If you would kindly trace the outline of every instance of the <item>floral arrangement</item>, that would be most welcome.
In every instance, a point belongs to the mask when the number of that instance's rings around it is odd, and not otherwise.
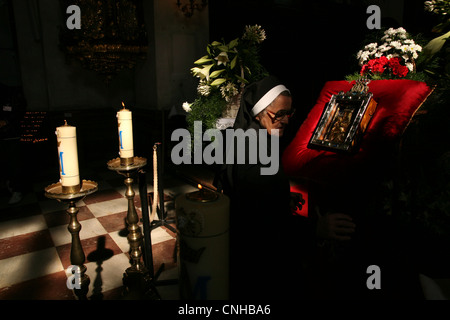
[[[422,47],[416,43],[406,31],[405,29],[401,27],[397,29],[390,28],[386,30],[380,40],[383,41],[381,45],[376,42],[369,43],[361,50],[357,53],[356,57],[361,67],[359,75],[374,79],[393,79],[404,78],[416,72],[416,62],[422,49]]]
[[[431,1],[425,1],[424,6],[426,11],[436,15],[441,16],[441,17],[443,21],[433,29],[436,32],[440,32],[444,30],[450,26],[450,1],[446,0],[433,0]]]
[[[395,175],[385,177],[377,203],[381,206],[374,211],[378,215],[383,212],[406,230],[411,230],[404,234],[406,238],[414,239],[413,248],[418,261],[427,261],[430,256],[426,251],[430,245],[445,254],[450,242],[450,158],[448,120],[450,116],[450,43],[450,0],[424,1],[425,10],[439,19],[439,23],[431,30],[439,36],[430,41],[419,34],[413,38],[402,28],[369,32],[362,49],[356,55],[355,64],[358,71],[346,77],[349,81],[358,79],[362,76],[372,79],[407,79],[423,81],[434,88],[433,92],[425,101],[409,124],[402,137],[398,159],[398,169]]]
[[[245,31],[241,39],[237,38],[228,43],[215,41],[207,46],[207,54],[193,63],[198,66],[191,69],[192,74],[200,79],[197,92],[201,95],[207,96],[214,90],[218,90],[223,98],[228,102],[239,93],[240,87],[248,83],[252,77],[252,69],[261,69],[257,64],[252,63],[252,59],[257,57],[257,46],[266,39],[265,31],[259,25],[253,26],[246,26]],[[253,68],[250,64],[253,64]]]
[[[418,53],[419,57],[415,59],[416,65],[416,74],[408,72],[407,76],[422,74],[424,79],[413,79],[424,81],[430,86],[434,87],[433,93],[429,96],[421,107],[421,111],[411,121],[402,138],[399,167],[396,178],[391,177],[386,186],[383,206],[391,216],[403,225],[411,227],[411,236],[417,237],[414,247],[414,254],[419,255],[424,254],[425,260],[430,258],[426,249],[431,246],[445,253],[450,242],[450,157],[448,121],[450,117],[450,66],[450,0],[424,1],[424,10],[438,18],[438,24],[433,27],[432,32],[437,34],[436,38],[424,43],[422,51]],[[418,148],[421,152],[417,153]]]
[[[406,76],[409,71],[414,71],[413,66],[408,67],[401,64],[401,59],[397,57],[393,57],[389,59],[383,56],[375,59],[370,59],[368,63],[363,65],[360,74],[362,75],[366,75],[369,73],[373,74],[375,78],[375,76],[383,74],[385,71],[389,74],[391,74],[400,78]]]
[[[246,84],[259,80],[267,73],[260,62],[259,49],[261,44],[266,38],[266,34],[263,28],[257,24],[253,26],[246,26],[242,36],[229,42],[221,41],[214,41],[206,46],[206,50],[207,54],[194,62],[194,66],[191,70],[192,75],[200,80],[197,89],[197,97],[193,103],[183,102],[183,108],[188,114],[187,116],[188,128],[192,130],[194,121],[202,121],[203,125],[205,129],[214,128],[216,124],[217,119],[221,117],[228,104],[233,102],[237,103],[241,92]]]
[[[426,11],[438,17],[439,23],[433,27],[432,32],[438,35],[437,37],[433,39],[424,47],[425,61],[426,65],[425,70],[429,76],[441,83],[450,84],[450,57],[448,53],[450,49],[450,24],[450,0],[434,0],[432,1],[425,1],[424,6]]]

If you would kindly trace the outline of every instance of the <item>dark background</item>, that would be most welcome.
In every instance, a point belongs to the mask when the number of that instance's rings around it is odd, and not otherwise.
[[[355,56],[367,35],[377,31],[368,30],[365,23],[369,16],[365,11],[370,4],[378,4],[381,9],[381,27],[385,28],[402,26],[413,34],[421,33],[431,38],[430,31],[436,23],[436,19],[424,11],[423,0],[361,1],[345,0],[318,0],[314,1],[292,0],[210,0],[207,8],[190,18],[186,18],[176,10],[175,0],[171,0],[170,14],[174,15],[181,31],[197,26],[208,25],[209,41],[222,40],[229,41],[241,35],[246,25],[260,24],[268,35],[261,47],[262,62],[269,72],[278,76],[292,92],[297,111],[286,134],[288,140],[293,136],[315,102],[324,83],[330,80],[342,80],[345,76],[358,70]],[[149,87],[158,75],[153,74],[153,69],[143,69],[143,64],[138,64],[134,71],[125,71],[117,80],[106,86],[96,81],[96,75],[72,63],[61,75],[61,80],[66,80],[68,74],[71,82],[65,82],[72,87],[63,89],[73,92],[79,92],[78,96],[88,95],[108,103],[101,105],[94,102],[89,105],[57,105],[50,95],[48,105],[42,105],[42,110],[30,110],[45,112],[45,116],[36,138],[48,138],[40,143],[24,144],[24,150],[29,154],[49,155],[49,159],[38,157],[37,168],[57,166],[54,131],[69,116],[69,122],[78,127],[78,137],[80,165],[86,164],[93,159],[103,159],[105,162],[117,156],[117,131],[115,115],[118,108],[117,96],[124,93],[124,100],[138,100],[139,96],[153,96],[158,86]],[[169,141],[172,130],[185,124],[182,118],[169,118],[171,105],[160,105],[156,104],[134,109],[135,150],[140,156],[150,157],[153,143],[159,141]],[[16,33],[23,22],[33,20],[29,10],[18,10],[21,6],[11,0],[0,0],[2,19],[0,35],[4,41],[0,44],[1,53],[21,56]],[[158,33],[171,28],[170,22],[160,21],[157,27],[155,22],[161,8],[157,6],[158,2],[144,0],[144,15],[149,35],[149,51],[153,50]],[[58,21],[44,21],[52,9],[45,6],[45,1],[39,3],[41,24],[53,30],[60,27],[66,17],[62,14]],[[47,94],[43,89],[43,80],[27,82],[25,90],[43,96]],[[30,46],[42,42],[47,52],[56,51],[44,37],[46,30],[41,30],[42,34],[30,38]],[[40,73],[45,63],[52,65],[52,60],[25,66],[28,74]],[[7,89],[1,95],[2,103],[11,99],[11,90]],[[185,54],[183,47],[175,50],[172,58],[179,59]],[[168,57],[155,57],[151,51],[147,60],[153,59],[156,65]],[[144,85],[138,81],[136,74],[144,74],[148,83]],[[206,13],[208,18],[206,25],[197,19]],[[0,73],[8,71],[10,66],[2,62]],[[190,82],[196,81],[189,74],[190,64],[185,70]],[[22,85],[19,74],[16,84],[19,89]],[[195,85],[183,89],[192,88],[191,96],[195,95]],[[203,43],[196,46],[202,50],[207,46]],[[170,155],[168,142],[164,153]],[[28,106],[33,102],[25,96]],[[24,64],[17,57],[19,65],[23,68]],[[168,61],[167,65],[173,64],[177,61]],[[24,110],[28,109],[25,103]]]
[[[377,2],[363,1],[332,1],[328,0],[308,1],[278,1],[274,0],[252,1],[226,0],[222,1],[210,1],[210,39],[214,40],[223,38],[228,41],[240,34],[246,25],[260,24],[266,32],[267,39],[262,45],[261,52],[263,63],[269,72],[274,74],[284,81],[293,94],[297,113],[292,127],[297,128],[314,104],[325,82],[331,80],[344,80],[345,76],[359,70],[356,59],[356,54],[367,36],[377,31],[368,29],[365,24],[370,15],[366,13],[367,7]],[[398,1],[394,0],[390,2],[390,12],[384,9],[383,4],[379,4],[381,11],[381,28],[394,28],[403,27],[412,34],[422,34],[426,37],[432,37],[431,30],[436,23],[433,17],[424,11],[423,1],[419,0]],[[391,5],[398,2],[396,6]]]

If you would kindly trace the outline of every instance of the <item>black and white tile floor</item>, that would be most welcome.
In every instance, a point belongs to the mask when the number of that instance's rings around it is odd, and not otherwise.
[[[71,290],[67,288],[66,282],[70,260],[71,236],[67,229],[69,218],[64,204],[45,197],[43,188],[55,182],[49,178],[34,183],[31,191],[26,193],[22,201],[15,205],[8,205],[9,194],[3,191],[0,200],[0,299],[8,299],[71,300],[76,298]],[[127,202],[123,177],[107,169],[105,164],[100,164],[83,173],[81,178],[98,182],[98,190],[77,203],[79,210],[78,219],[82,227],[80,237],[86,260],[87,274],[90,278],[89,298],[94,298],[94,283],[96,283],[96,295],[100,292],[103,299],[122,299],[123,286],[122,279],[124,271],[130,266],[128,251],[130,249],[126,235],[125,219],[127,214]],[[163,262],[165,266],[158,280],[177,279],[178,273],[174,254],[176,239],[176,234],[164,227],[158,227],[151,231],[152,248],[155,272]],[[170,200],[165,203],[168,216],[174,215],[173,200],[177,195],[196,190],[196,188],[168,174],[164,178],[164,191]],[[158,291],[163,299],[178,299],[178,285],[158,286]],[[135,182],[135,204],[138,215],[142,217],[138,186]],[[152,181],[147,182],[148,193],[153,191]],[[107,254],[98,260],[98,249]],[[96,268],[101,264],[101,274]]]

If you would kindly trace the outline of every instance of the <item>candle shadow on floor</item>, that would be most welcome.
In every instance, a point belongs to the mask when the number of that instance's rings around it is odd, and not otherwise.
[[[103,300],[103,296],[102,289],[103,281],[101,275],[102,270],[103,270],[102,266],[103,262],[111,258],[114,254],[112,250],[105,248],[105,240],[106,240],[105,236],[99,236],[97,243],[97,249],[89,254],[87,258],[89,261],[96,262],[97,266],[96,270],[96,277],[93,283],[93,289],[92,294],[90,298],[92,300]]]

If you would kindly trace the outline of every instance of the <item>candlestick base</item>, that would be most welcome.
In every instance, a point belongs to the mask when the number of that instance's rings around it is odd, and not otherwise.
[[[125,195],[128,200],[128,208],[126,221],[128,226],[129,233],[127,237],[130,247],[131,267],[127,268],[124,274],[123,281],[126,294],[132,297],[137,293],[140,298],[155,299],[160,299],[158,295],[149,272],[145,265],[141,262],[142,252],[143,237],[139,223],[139,219],[134,204],[134,199],[135,193],[132,187],[134,181],[132,177],[142,168],[147,164],[147,159],[140,157],[134,157],[133,160],[125,164],[118,158],[111,160],[107,162],[108,169],[115,171],[125,177],[124,183],[127,187]]]
[[[81,190],[81,186],[79,183],[78,185],[70,186],[64,186],[63,184],[62,188],[62,192],[65,193],[76,193],[80,191]]]
[[[118,172],[119,174],[127,176],[136,172],[147,164],[147,159],[142,157],[124,158],[120,158],[118,157],[107,162],[107,166],[110,170]],[[123,159],[128,159],[124,163]]]
[[[68,226],[68,230],[72,235],[70,259],[71,265],[78,266],[79,268],[79,279],[74,279],[79,281],[79,286],[75,285],[73,288],[75,294],[79,300],[86,300],[90,281],[89,277],[85,274],[86,270],[86,266],[84,264],[85,260],[85,256],[79,235],[81,229],[81,225],[76,218],[79,210],[76,206],[76,202],[81,200],[88,195],[93,193],[98,190],[98,185],[95,181],[83,180],[81,185],[78,191],[74,190],[75,192],[68,193],[64,188],[60,182],[50,185],[45,188],[45,196],[51,199],[55,199],[70,206],[67,211],[70,217],[70,221]]]
[[[131,158],[120,158],[120,165],[122,166],[126,166],[133,165],[134,163],[134,157],[129,157]]]

